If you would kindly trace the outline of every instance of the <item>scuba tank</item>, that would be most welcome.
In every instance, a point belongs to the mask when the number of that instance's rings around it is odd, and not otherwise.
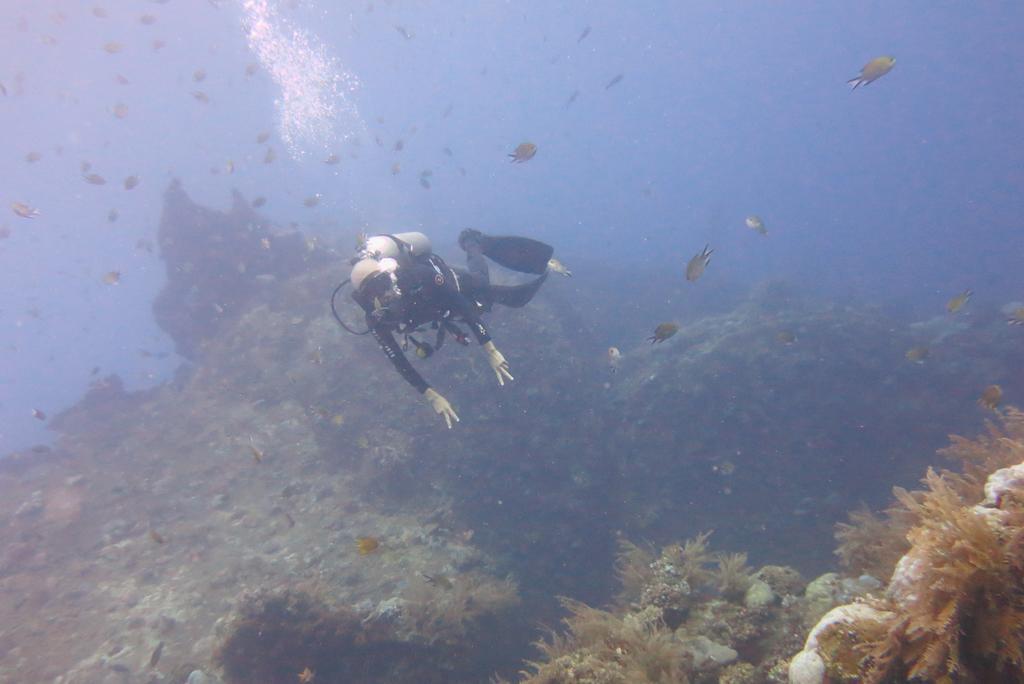
[[[377,235],[367,238],[363,250],[366,256],[374,259],[393,258],[402,261],[404,257],[410,256],[414,258],[418,258],[430,255],[432,251],[430,240],[425,234],[415,231],[401,233]]]

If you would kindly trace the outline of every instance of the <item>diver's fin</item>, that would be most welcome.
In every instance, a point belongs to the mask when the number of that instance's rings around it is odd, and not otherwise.
[[[515,271],[540,275],[546,273],[548,261],[552,257],[554,248],[546,243],[523,237],[496,237],[481,235],[480,240],[481,250],[484,255],[500,265]]]
[[[508,286],[493,285],[489,287],[490,300],[494,303],[500,304],[512,308],[520,308],[529,303],[548,276],[547,272],[530,282],[522,285]]]

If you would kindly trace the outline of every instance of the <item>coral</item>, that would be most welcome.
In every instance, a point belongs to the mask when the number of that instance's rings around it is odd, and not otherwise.
[[[889,578],[898,559],[910,548],[905,536],[913,522],[908,515],[900,515],[892,508],[883,518],[864,506],[849,513],[850,523],[840,523],[836,525],[835,538],[839,544],[835,552],[843,568],[857,574],[865,573],[880,578]]]
[[[417,580],[411,583],[405,595],[403,622],[411,637],[430,643],[456,644],[464,640],[471,627],[485,617],[501,613],[519,604],[520,600],[516,583],[512,579],[498,580],[478,573],[467,573],[454,578],[444,585],[430,584],[424,580]]]
[[[894,490],[900,507],[892,510],[916,522],[906,535],[911,548],[898,561],[884,598],[841,607],[829,612],[812,632],[796,664],[813,662],[815,655],[823,661],[830,681],[859,681],[867,684],[909,680],[1024,682],[1024,414],[1009,408],[1000,425],[988,424],[986,434],[972,440],[954,436],[944,453],[963,462],[963,473],[927,470],[925,491]],[[1005,467],[1016,458],[1020,464]]]
[[[638,684],[658,682],[673,683],[687,683],[688,652],[665,626],[644,624],[628,615],[621,617],[563,597],[562,602],[571,614],[563,620],[570,633],[564,637],[552,633],[549,641],[540,641],[536,645],[544,657],[544,662],[528,662],[534,673],[523,672],[523,684]]]
[[[653,575],[651,564],[654,560],[654,554],[650,551],[642,548],[625,539],[619,539],[619,552],[615,564],[616,574],[622,586],[618,599],[624,603],[628,603],[639,600],[645,584],[649,582]]]
[[[743,601],[747,591],[752,585],[751,569],[747,564],[747,554],[742,553],[723,554],[718,557],[717,582],[717,587],[723,598],[733,602]]]

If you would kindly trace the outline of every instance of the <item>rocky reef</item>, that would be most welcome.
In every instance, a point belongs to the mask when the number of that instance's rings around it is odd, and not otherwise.
[[[177,354],[195,361],[204,341],[214,337],[249,304],[263,297],[273,283],[293,276],[327,259],[325,252],[316,250],[316,242],[293,229],[283,230],[262,218],[237,191],[233,193],[231,210],[222,212],[198,205],[190,199],[179,181],[173,181],[165,191],[163,211],[157,233],[158,252],[165,263],[167,282],[152,305],[155,319],[174,341]]]
[[[274,226],[237,197],[228,213],[199,207],[175,184],[167,191],[159,241],[170,280],[154,311],[189,364],[171,381],[144,392],[127,392],[116,375],[99,379],[78,405],[52,420],[56,444],[3,457],[0,467],[0,680],[90,684],[292,681],[307,667],[322,681],[479,682],[496,672],[511,678],[529,653],[537,624],[563,618],[557,595],[571,596],[569,634],[550,642],[531,677],[565,678],[602,664],[650,681],[784,681],[788,660],[823,613],[872,589],[910,548],[904,538],[921,516],[911,508],[890,516],[863,513],[846,528],[842,551],[847,573],[801,581],[833,567],[831,527],[862,499],[878,507],[892,482],[906,486],[920,477],[948,432],[972,430],[984,413],[973,399],[991,381],[1008,384],[1024,353],[1001,317],[925,333],[872,309],[816,300],[777,283],[716,309],[683,308],[679,334],[654,348],[643,339],[666,312],[637,307],[637,302],[681,301],[677,283],[643,283],[651,292],[626,292],[577,267],[573,280],[550,279],[528,308],[496,311],[487,318],[495,342],[510,361],[516,381],[499,389],[480,350],[452,345],[416,365],[453,404],[463,421],[450,432],[399,379],[371,339],[341,332],[326,301],[346,272],[355,230],[319,237]],[[934,352],[925,364],[910,364],[902,354],[925,335]],[[886,544],[855,543],[868,521],[889,531]],[[604,361],[610,343],[624,351],[616,373]],[[376,539],[377,547],[362,555],[357,538]],[[975,492],[955,491],[973,505],[985,498]],[[889,673],[916,666],[901,655]],[[322,651],[307,643],[312,638],[336,646]]]

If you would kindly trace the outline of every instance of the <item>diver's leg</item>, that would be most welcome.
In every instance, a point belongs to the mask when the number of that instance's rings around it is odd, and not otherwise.
[[[459,245],[466,251],[467,269],[473,277],[475,289],[481,289],[489,286],[489,265],[484,257],[481,241],[482,233],[473,229],[464,229],[459,237]]]

